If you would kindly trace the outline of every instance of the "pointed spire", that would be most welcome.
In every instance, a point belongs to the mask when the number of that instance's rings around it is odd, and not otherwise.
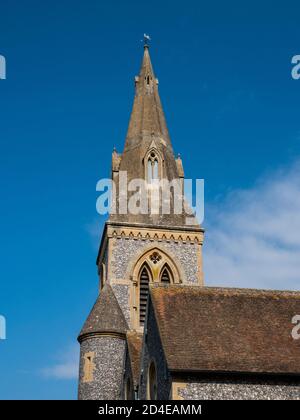
[[[135,97],[126,140],[125,151],[135,146],[140,142],[150,136],[161,137],[164,141],[165,145],[171,146],[168,130],[158,91],[158,81],[155,76],[153,69],[149,52],[149,44],[144,44],[144,53],[140,73],[135,79]]]
[[[144,46],[144,51],[142,63],[139,75],[135,79],[135,97],[124,150],[117,165],[113,163],[113,167],[116,168],[114,174],[114,179],[118,185],[119,172],[126,173],[128,186],[132,180],[142,179],[146,180],[149,175],[149,164],[152,153],[156,158],[156,171],[158,177],[170,182],[184,177],[181,160],[175,158],[168,131],[167,126],[158,91],[158,81],[155,76],[150,57],[148,42]],[[110,222],[116,222],[156,226],[160,225],[165,226],[185,226],[186,217],[185,213],[179,214],[175,213],[171,202],[171,207],[170,214],[152,214],[150,207],[147,214],[135,214],[119,212],[110,216]],[[115,203],[119,203],[119,198],[122,197],[123,192],[118,189],[117,193],[118,197]],[[134,193],[129,191],[127,197],[128,201]]]
[[[78,340],[81,341],[87,336],[95,334],[114,334],[125,335],[128,328],[126,320],[112,289],[109,284],[105,284],[92,309],[79,335]]]

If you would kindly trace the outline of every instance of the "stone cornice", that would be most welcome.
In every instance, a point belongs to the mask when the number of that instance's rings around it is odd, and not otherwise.
[[[99,332],[95,333],[87,333],[82,335],[78,337],[78,341],[81,345],[82,342],[87,340],[90,339],[98,337],[109,337],[116,338],[124,340],[126,340],[126,334],[114,332]]]
[[[190,243],[191,244],[203,244],[203,231],[185,231],[173,229],[172,230],[153,228],[152,229],[139,227],[139,228],[132,227],[116,226],[107,226],[107,234],[108,238],[143,240],[157,241]]]
[[[157,225],[149,224],[135,223],[117,222],[107,221],[106,224],[107,226],[122,227],[126,227],[136,229],[142,229],[163,230],[173,230],[183,232],[196,232],[200,233],[200,232],[204,233],[205,232],[204,228],[195,226],[184,226],[162,225]]]

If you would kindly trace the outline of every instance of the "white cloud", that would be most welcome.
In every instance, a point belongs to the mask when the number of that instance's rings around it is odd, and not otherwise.
[[[256,186],[251,189],[238,191],[230,193],[224,201],[212,206],[208,206],[205,213],[210,217],[206,226],[207,233],[204,248],[204,264],[206,284],[220,286],[283,289],[300,290],[300,161],[291,166],[266,177],[258,182]]]
[[[66,350],[62,352],[58,358],[58,362],[52,366],[46,367],[40,370],[40,374],[45,378],[60,379],[66,380],[73,379],[77,379],[79,370],[79,345],[72,345]]]

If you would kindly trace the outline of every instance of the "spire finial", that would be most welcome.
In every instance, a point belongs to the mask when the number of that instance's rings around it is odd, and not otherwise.
[[[151,39],[151,37],[145,33],[144,34],[143,36],[144,48],[149,48],[150,43]]]

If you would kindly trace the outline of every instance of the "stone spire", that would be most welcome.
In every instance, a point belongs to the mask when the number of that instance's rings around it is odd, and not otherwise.
[[[175,158],[158,90],[158,81],[155,76],[150,57],[149,50],[147,43],[144,47],[144,51],[142,63],[139,75],[135,77],[135,96],[124,148],[123,155],[119,154],[114,151],[112,164],[113,174],[113,180],[118,184],[120,172],[126,172],[128,181],[128,185],[133,179],[142,179],[147,180],[150,171],[149,162],[152,158],[152,163],[155,168],[152,168],[154,178],[171,182],[174,180],[184,180],[182,161]],[[186,214],[175,214],[171,209],[171,214],[163,215],[164,214],[155,215],[149,211],[149,214],[125,214],[111,215],[110,222],[115,222],[140,224],[162,226],[185,226]],[[119,198],[123,191],[118,191]]]
[[[140,74],[135,79],[135,97],[126,140],[125,151],[135,147],[145,140],[150,136],[162,139],[164,140],[165,146],[171,147],[171,144],[165,118],[158,91],[158,81],[155,76],[152,65],[149,52],[149,45],[144,45],[144,54]]]

